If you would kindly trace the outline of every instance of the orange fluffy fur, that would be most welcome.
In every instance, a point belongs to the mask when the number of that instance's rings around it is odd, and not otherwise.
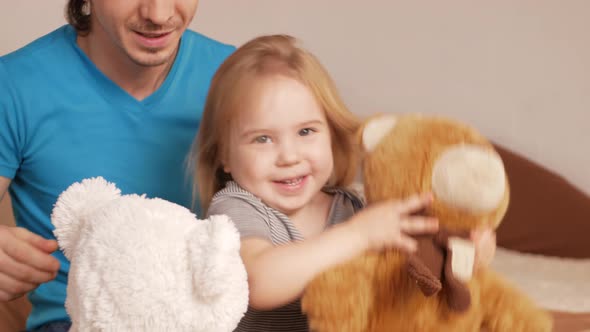
[[[461,313],[451,312],[445,303],[444,290],[430,297],[424,296],[404,270],[405,256],[394,250],[381,253],[367,253],[347,263],[327,271],[313,280],[307,288],[302,301],[302,308],[307,314],[312,331],[327,332],[456,331],[521,331],[542,332],[551,330],[552,322],[548,314],[535,306],[529,299],[489,269],[481,269],[475,272],[468,285],[471,296],[471,305],[467,312]],[[363,178],[367,203],[371,203],[390,198],[405,198],[412,194],[431,191],[431,175],[434,163],[444,149],[455,144],[475,144],[490,150],[494,148],[484,137],[470,127],[450,120],[412,115],[398,117],[395,126],[382,140],[375,150],[366,154],[363,159]],[[509,199],[509,191],[507,186],[506,192],[496,210],[484,214],[474,215],[446,205],[435,199],[428,212],[438,218],[440,224],[455,230],[468,230],[483,224],[497,227],[507,208]]]

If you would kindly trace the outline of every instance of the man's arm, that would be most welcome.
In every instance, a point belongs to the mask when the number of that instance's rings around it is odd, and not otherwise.
[[[0,176],[0,201],[2,200],[11,182],[11,180],[5,177]]]
[[[50,254],[58,249],[56,240],[47,240],[23,228],[4,225],[0,225],[0,301],[8,301],[14,299],[23,295],[35,288],[40,284],[54,279],[59,268],[59,262]],[[3,198],[11,182],[8,178],[0,176],[0,199]]]

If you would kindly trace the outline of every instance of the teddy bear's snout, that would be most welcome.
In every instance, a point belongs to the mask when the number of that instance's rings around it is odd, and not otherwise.
[[[435,198],[454,207],[476,213],[484,213],[497,208],[505,194],[506,186],[506,177],[504,167],[501,159],[495,151],[476,145],[463,144],[453,146],[444,151],[436,161],[433,167],[432,176],[432,188]]]

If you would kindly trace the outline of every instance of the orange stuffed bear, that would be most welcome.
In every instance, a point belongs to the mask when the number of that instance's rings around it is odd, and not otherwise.
[[[438,235],[419,237],[418,251],[410,256],[391,250],[379,253],[369,252],[320,275],[309,284],[302,299],[302,310],[307,313],[311,330],[323,332],[460,331],[521,331],[542,332],[551,330],[552,322],[549,315],[536,307],[530,300],[492,271],[484,268],[473,271],[474,248],[471,242],[465,238],[473,228],[484,225],[498,227],[508,206],[509,188],[502,161],[489,141],[469,126],[447,119],[416,115],[382,116],[369,119],[359,135],[365,152],[362,165],[364,189],[368,204],[390,198],[402,199],[416,193],[433,192],[434,201],[424,214],[438,217],[440,228]]]

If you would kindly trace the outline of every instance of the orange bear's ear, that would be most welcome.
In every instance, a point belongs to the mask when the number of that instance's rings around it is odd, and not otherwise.
[[[472,144],[457,144],[449,147],[437,158],[432,170],[432,190],[437,199],[453,207],[467,211],[474,214],[488,213],[496,210],[504,198],[506,190],[506,174],[501,157],[493,149],[483,146]]]
[[[370,119],[365,123],[361,129],[362,130],[361,137],[361,145],[364,152],[372,152],[382,139],[391,129],[395,127],[397,121],[397,117],[393,115],[380,115]]]

